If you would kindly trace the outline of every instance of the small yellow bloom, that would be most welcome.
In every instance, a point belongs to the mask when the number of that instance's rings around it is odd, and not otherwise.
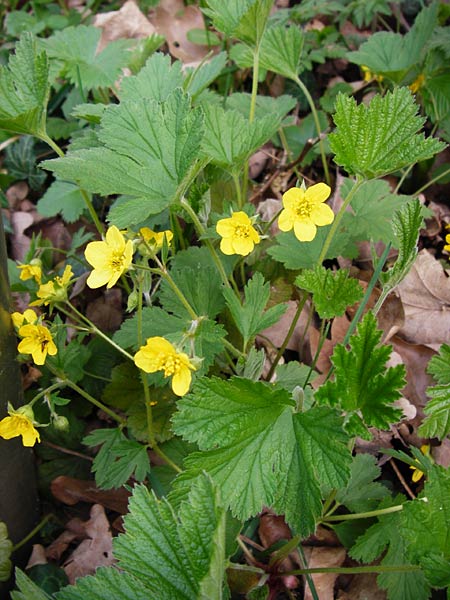
[[[413,482],[416,483],[423,477],[424,473],[418,468],[414,466],[410,466],[409,468],[413,470],[412,479]],[[429,457],[430,455],[430,445],[426,444],[421,446],[420,450],[425,456]]]
[[[246,257],[254,249],[254,245],[260,243],[260,236],[252,225],[252,221],[244,211],[233,212],[231,217],[219,220],[216,225],[216,231],[222,238],[220,245],[220,250],[226,255],[238,254]]]
[[[114,286],[123,273],[128,269],[132,262],[133,250],[133,244],[131,240],[127,241],[116,226],[111,226],[108,230],[105,237],[105,241],[100,241],[90,242],[87,246],[85,252],[86,259],[94,268],[87,280],[87,285],[92,288],[98,288],[106,284],[108,289]]]
[[[167,230],[160,232],[156,232],[147,227],[144,227],[139,230],[139,232],[145,242],[148,244],[152,251],[157,252],[162,248],[164,242],[164,238],[166,238],[167,244],[169,246],[173,238],[173,234],[171,230]]]
[[[450,252],[450,234],[447,234],[445,238],[446,244],[443,249],[448,252]]]
[[[21,270],[20,279],[24,281],[34,278],[36,282],[40,284],[42,275],[41,263],[40,259],[34,259],[28,264],[17,265],[17,268]]]
[[[26,406],[19,408],[16,412],[9,404],[8,409],[9,415],[0,421],[0,436],[7,440],[18,436],[22,436],[22,444],[27,447],[33,447],[36,441],[40,442],[40,436],[33,424],[34,415],[30,406]]]
[[[361,65],[361,70],[363,73],[363,80],[368,83],[369,82],[373,80],[380,82],[384,79],[382,75],[378,75],[374,73],[365,65]]]
[[[26,309],[23,314],[18,312],[12,313],[11,317],[15,328],[19,329],[24,324],[34,324],[38,321],[38,317],[34,311],[34,310],[30,309]]]
[[[73,276],[71,265],[67,265],[62,276],[57,276],[52,280],[44,284],[40,285],[39,289],[36,293],[38,300],[31,302],[30,306],[47,305],[55,303],[67,301],[67,289]]]
[[[334,219],[334,214],[330,207],[324,203],[331,193],[331,188],[327,185],[323,183],[319,183],[312,186],[305,191],[301,188],[292,188],[285,192],[282,197],[284,209],[279,216],[278,225],[281,231],[287,232],[293,228],[295,235],[299,241],[313,241],[317,231],[317,226],[322,226],[330,224]]]
[[[57,349],[50,332],[47,328],[41,325],[29,324],[25,325],[21,326],[18,332],[19,336],[23,338],[18,346],[18,351],[23,354],[31,354],[34,361],[37,365],[44,365],[47,355],[53,356],[57,353]]]
[[[416,93],[418,90],[422,88],[425,81],[425,75],[421,72],[414,81],[408,86],[412,93]]]
[[[179,396],[185,395],[188,391],[191,383],[191,370],[196,370],[195,366],[190,362],[188,355],[182,352],[178,352],[174,346],[168,341],[161,337],[147,338],[146,345],[141,347],[134,357],[135,364],[141,369],[147,373],[152,373],[162,370],[165,377],[172,377],[172,389],[175,394]]]

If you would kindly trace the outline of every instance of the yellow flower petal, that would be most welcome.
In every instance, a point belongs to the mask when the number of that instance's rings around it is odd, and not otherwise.
[[[282,197],[282,200],[284,208],[294,210],[298,203],[303,201],[305,196],[304,190],[300,188],[295,187],[291,188],[284,193]]]
[[[278,220],[278,226],[280,230],[285,232],[289,231],[293,228],[295,220],[295,216],[291,210],[285,209],[280,214]]]
[[[316,235],[317,229],[315,225],[311,222],[303,222],[297,221],[294,225],[294,232],[297,239],[304,242],[312,241]]]
[[[86,247],[84,254],[87,261],[90,264],[95,268],[100,269],[109,265],[110,256],[110,252],[105,252],[106,248],[107,248],[105,242],[99,241],[95,241],[89,243]]]
[[[86,282],[90,288],[95,289],[107,284],[110,279],[111,275],[109,270],[102,270],[94,269],[90,274]]]
[[[125,241],[124,237],[120,231],[117,227],[113,225],[107,230],[105,238],[107,244],[112,247],[116,250],[121,251],[125,248]]]
[[[7,440],[18,436],[22,436],[22,442],[24,446],[30,447],[34,446],[35,442],[40,440],[39,432],[35,428],[31,420],[24,415],[10,413],[10,416],[4,418],[0,423],[0,436]]]
[[[246,256],[251,253],[254,247],[254,243],[252,239],[248,238],[233,238],[232,242],[234,253],[244,256]]]
[[[217,222],[216,226],[216,230],[219,235],[223,237],[233,237],[235,228],[233,224],[233,220],[230,218],[225,218],[227,219],[222,219]]]
[[[305,199],[310,201],[323,203],[329,196],[331,192],[331,188],[326,184],[321,182],[310,187],[306,190],[305,195]]]
[[[318,204],[312,208],[310,217],[314,224],[320,226],[324,226],[332,223],[334,219],[334,213],[328,205],[324,204]]]
[[[191,382],[192,377],[189,367],[183,367],[172,377],[172,389],[175,394],[179,396],[184,396],[188,392]]]
[[[231,255],[235,254],[233,243],[233,241],[231,237],[225,237],[221,240],[220,245],[220,249],[223,254],[227,255]]]

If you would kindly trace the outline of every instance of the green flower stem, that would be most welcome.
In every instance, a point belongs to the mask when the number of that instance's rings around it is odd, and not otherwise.
[[[224,339],[223,338],[223,343],[225,347],[234,357],[239,358],[246,358],[246,354],[240,351],[231,344],[228,340]]]
[[[333,238],[336,232],[345,213],[346,209],[350,204],[352,200],[356,193],[365,182],[366,181],[357,176],[355,183],[347,196],[335,218],[328,233],[327,237],[322,248],[320,255],[317,262],[319,266],[322,264],[325,258]]]
[[[266,380],[269,381],[273,375],[276,368],[293,334],[295,329],[301,313],[304,307],[308,297],[309,296],[305,293],[302,298],[299,302],[297,309],[285,338],[281,346],[278,351],[267,375]]]
[[[419,195],[421,193],[430,186],[432,185],[447,175],[450,174],[450,168],[444,171],[429,181],[420,188],[413,194],[411,195],[415,196]]]
[[[326,516],[321,519],[321,523],[324,523],[338,521],[345,521],[363,519],[375,517],[393,513],[398,512],[403,510],[403,504],[399,504],[401,505],[397,505],[383,509],[377,509],[377,510],[359,513],[340,515]]]
[[[71,310],[78,318],[78,320],[87,325],[91,333],[94,333],[100,337],[120,353],[133,362],[134,362],[133,356],[126,351],[117,344],[110,338],[99,329],[86,317],[73,306],[70,301],[66,301]],[[64,308],[58,305],[58,309],[65,314],[70,318],[73,318],[73,315],[65,310]]]
[[[304,389],[308,383],[311,376],[314,370],[324,343],[326,339],[331,325],[331,321],[324,320],[321,321],[320,330],[319,340],[316,352],[312,362],[310,366],[310,369],[303,385]]]
[[[330,186],[330,177],[328,167],[322,136],[321,128],[319,120],[317,111],[312,97],[309,92],[307,88],[298,76],[294,80],[304,94],[306,98],[312,113],[318,136],[319,146],[325,178],[326,183]]]
[[[98,217],[91,201],[88,194],[85,190],[80,188],[80,192],[86,204],[87,208],[94,223],[98,232],[103,236],[104,229]],[[48,144],[55,152],[61,158],[65,156],[65,155],[62,149],[46,134],[39,136],[41,140]]]
[[[72,389],[91,403],[104,412],[117,422],[123,427],[126,425],[126,420],[117,414],[101,402],[92,396],[69,379],[64,379],[63,381],[66,386]]]
[[[253,72],[251,96],[250,104],[249,119],[250,124],[254,121],[256,109],[256,104],[258,89],[259,67],[259,55],[260,47],[258,43],[254,50],[253,59]],[[242,187],[242,192],[240,206],[247,201],[247,193],[249,173],[249,161],[247,160],[244,165],[244,169]]]
[[[205,238],[204,242],[211,254],[212,258],[218,269],[218,271],[225,286],[230,288],[231,286],[226,274],[222,263],[214,247],[209,239]],[[206,232],[196,213],[195,212],[186,200],[182,199],[180,201],[181,206],[184,208],[191,218],[199,236],[202,236],[206,234]]]
[[[25,537],[12,547],[11,553],[13,553],[19,549],[31,540],[47,523],[50,519],[54,517],[54,515],[50,513],[43,518]]]
[[[319,567],[315,568],[299,569],[284,572],[278,576],[303,575],[319,573],[351,574],[375,573],[404,572],[411,572],[420,571],[421,567],[418,565],[369,565],[371,566],[351,567]]]
[[[329,494],[324,503],[323,507],[322,512],[324,515],[328,513],[330,507],[334,501],[335,498],[337,494],[337,490],[333,488]]]
[[[239,176],[234,172],[232,174],[233,181],[235,186],[237,198],[237,203],[239,210],[243,210],[242,209],[244,203],[243,200],[243,196],[241,192],[241,188],[239,180]]]
[[[33,398],[28,404],[31,407],[41,398],[49,394],[55,390],[60,388],[64,386],[63,385],[60,381],[56,383],[51,385],[46,388],[37,394]]]

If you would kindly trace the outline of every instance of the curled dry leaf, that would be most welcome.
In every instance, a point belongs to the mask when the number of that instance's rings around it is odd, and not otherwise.
[[[24,181],[19,181],[9,187],[5,194],[7,198],[9,207],[14,210],[17,209],[19,204],[27,197],[29,190],[28,184]]]
[[[307,558],[308,568],[324,567],[331,568],[341,567],[345,560],[346,556],[346,550],[342,547],[316,547],[312,548],[305,548],[305,554]],[[318,597],[322,600],[333,600],[335,584],[338,574],[336,573],[318,573],[312,575],[312,579],[317,592]],[[313,600],[314,596],[311,594],[311,589],[306,581],[305,586],[304,600]]]
[[[261,335],[269,339],[275,347],[280,348],[288,332],[297,309],[298,303],[291,300],[287,302],[288,308],[279,321],[274,325],[261,332]],[[301,313],[293,334],[290,339],[287,348],[292,350],[299,351],[302,338],[308,319],[310,308],[310,303],[307,302]]]
[[[148,37],[156,33],[156,29],[141,11],[133,0],[129,0],[117,11],[97,14],[93,20],[93,24],[102,29],[102,33],[98,49],[98,53],[111,41],[122,38],[131,39],[138,39]]]
[[[40,544],[33,544],[32,551],[25,569],[30,569],[35,566],[40,565],[47,564],[48,560],[47,559],[45,547]]]
[[[112,552],[112,537],[109,523],[106,517],[103,506],[96,504],[91,507],[90,518],[85,524],[85,530],[87,539],[83,540],[77,548],[72,553],[63,566],[70,583],[73,584],[77,578],[85,576],[94,573],[97,568],[101,566],[109,566],[115,563]]]
[[[11,223],[13,231],[14,232],[11,237],[11,254],[13,259],[16,260],[23,261],[26,254],[30,246],[31,238],[25,235],[24,231],[34,223],[33,215],[28,212],[19,211],[11,214]]]
[[[432,453],[433,458],[437,464],[442,466],[445,468],[450,468],[450,440],[448,437],[441,441],[443,442],[438,446],[433,448]]]
[[[191,5],[185,7],[183,2],[161,2],[155,9],[151,20],[155,27],[158,33],[166,38],[169,48],[170,54],[184,63],[191,63],[190,67],[200,63],[210,51],[208,47],[190,42],[187,37],[187,33],[193,29],[205,29],[203,16],[200,10],[197,6]]]
[[[99,503],[109,509],[124,515],[127,511],[128,499],[131,494],[123,488],[108,490],[100,490],[93,481],[86,481],[66,476],[59,476],[52,481],[51,486],[51,492],[56,499],[68,505],[74,505],[81,501],[91,503]]]
[[[86,311],[86,316],[101,330],[107,332],[114,332],[119,328],[123,320],[122,300],[121,291],[117,287],[109,290],[105,290],[103,295],[88,304]]]
[[[378,575],[371,573],[369,574],[365,574],[357,575],[353,577],[350,584],[345,591],[340,591],[337,597],[337,600],[386,600],[387,596],[385,591],[379,589],[376,582]]]
[[[446,275],[442,266],[427,250],[422,250],[418,255],[409,273],[397,289],[404,306],[405,322],[399,333],[410,343],[423,344],[441,344],[450,342],[450,280]]]

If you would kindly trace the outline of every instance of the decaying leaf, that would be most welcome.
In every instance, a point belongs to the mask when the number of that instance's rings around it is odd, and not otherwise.
[[[334,568],[341,567],[346,557],[346,550],[342,547],[316,547],[312,548],[305,548],[305,553],[309,568],[322,567]],[[335,583],[339,573],[319,573],[311,575],[313,582],[320,600],[333,600]],[[306,581],[305,588],[304,600],[313,600],[314,597],[307,582]]]
[[[156,33],[156,29],[141,11],[133,0],[129,0],[123,4],[120,10],[97,14],[94,18],[93,25],[102,28],[102,34],[98,49],[99,52],[111,41],[123,38],[132,39],[136,39],[148,37]]]
[[[397,289],[404,306],[405,318],[405,323],[399,334],[411,343],[422,344],[438,344],[450,342],[450,280],[446,275],[442,266],[427,250],[422,250],[418,255],[414,264],[409,273]]]

